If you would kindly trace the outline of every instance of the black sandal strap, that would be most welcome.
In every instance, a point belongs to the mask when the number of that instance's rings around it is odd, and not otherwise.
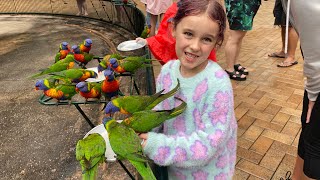
[[[233,70],[235,71],[230,72],[226,70],[225,69],[226,72],[229,76],[229,78],[234,80],[241,81],[245,81],[246,79],[246,77],[241,77],[242,74],[241,73],[237,73],[237,71]]]

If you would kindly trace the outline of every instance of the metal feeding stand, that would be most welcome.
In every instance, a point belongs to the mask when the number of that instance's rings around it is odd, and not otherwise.
[[[53,98],[49,97],[44,94],[43,94],[39,97],[38,101],[40,104],[49,106],[53,106],[70,105],[68,106],[74,105],[78,111],[83,117],[92,129],[96,127],[85,113],[80,106],[80,105],[85,104],[100,104],[104,103],[105,104],[109,102],[104,100],[100,100],[92,101],[94,100],[82,101],[69,101],[65,100],[56,102],[57,101],[53,101]],[[115,74],[116,77],[123,76],[129,76],[130,78],[130,83],[129,87],[130,91],[130,94],[133,94],[133,89],[135,90],[138,95],[140,95],[140,91],[136,82],[134,78],[134,75],[130,73],[123,73],[119,74]],[[126,167],[119,159],[116,160],[125,171],[132,180],[135,180],[134,176],[132,175]],[[147,78],[147,91],[149,95],[150,93],[151,85],[149,81],[152,80]],[[151,71],[148,67],[146,71],[147,77],[148,77],[150,78],[151,77],[147,75],[152,72]]]

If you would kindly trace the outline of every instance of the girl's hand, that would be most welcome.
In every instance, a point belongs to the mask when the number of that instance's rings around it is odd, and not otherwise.
[[[142,140],[141,144],[143,148],[145,147],[147,139],[148,139],[148,133],[141,133],[139,136]]]
[[[311,101],[309,100],[308,108],[307,115],[306,123],[309,123],[310,122],[310,118],[313,107],[314,107],[315,101]]]
[[[143,44],[149,45],[148,44],[147,40],[140,37],[138,37],[135,39],[137,43],[141,42]]]

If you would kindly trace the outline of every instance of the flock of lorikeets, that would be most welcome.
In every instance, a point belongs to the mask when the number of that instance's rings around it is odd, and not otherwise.
[[[143,179],[152,180],[156,179],[142,150],[141,141],[137,133],[149,132],[154,128],[158,126],[166,120],[173,118],[183,113],[187,105],[183,100],[176,98],[177,100],[182,101],[180,105],[170,110],[153,110],[154,107],[166,99],[172,97],[180,88],[179,79],[177,86],[164,94],[164,89],[152,95],[138,95],[118,96],[120,92],[119,88],[120,83],[116,75],[126,73],[134,74],[139,68],[147,66],[150,60],[142,56],[133,57],[135,56],[124,57],[118,54],[105,55],[97,68],[99,73],[103,72],[105,79],[100,82],[87,82],[87,78],[96,78],[98,74],[94,71],[85,69],[85,66],[93,59],[98,58],[89,53],[92,43],[92,39],[86,39],[80,46],[75,45],[70,49],[68,43],[64,42],[60,44],[58,52],[55,57],[55,62],[51,66],[37,74],[33,75],[32,78],[38,78],[46,75],[46,78],[37,80],[35,86],[37,90],[42,90],[45,95],[58,101],[65,100],[71,101],[74,95],[79,94],[86,99],[95,98],[99,101],[102,95],[108,102],[104,110],[106,114],[103,121],[104,126],[108,132],[108,136],[111,147],[119,160],[126,159],[137,169]],[[76,148],[76,159],[79,161],[82,168],[82,179],[95,180],[99,164],[105,161],[106,142],[100,134],[90,134],[85,138],[78,141]],[[130,115],[120,123],[111,116],[116,112],[124,113]],[[79,68],[73,68],[75,63],[79,64]]]

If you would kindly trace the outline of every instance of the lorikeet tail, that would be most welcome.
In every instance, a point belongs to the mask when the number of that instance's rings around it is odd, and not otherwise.
[[[179,115],[184,112],[187,106],[187,103],[182,100],[182,99],[175,97],[173,98],[180,100],[182,103],[178,106],[174,108],[170,111],[172,111],[170,114],[171,118],[175,117]]]
[[[97,173],[99,165],[99,163],[98,163],[90,169],[88,170],[84,170],[82,174],[82,180],[96,180]]]
[[[174,95],[180,88],[180,83],[178,78],[177,80],[178,82],[176,87],[170,91],[164,94],[161,94],[153,103],[148,106],[148,108],[152,109],[154,107],[161,102],[170,97]],[[159,92],[161,92],[165,91],[163,90],[161,91]]]
[[[156,180],[156,178],[153,173],[151,169],[151,168],[148,163],[144,162],[140,162],[129,160],[130,162],[136,169],[142,177],[145,180]]]

